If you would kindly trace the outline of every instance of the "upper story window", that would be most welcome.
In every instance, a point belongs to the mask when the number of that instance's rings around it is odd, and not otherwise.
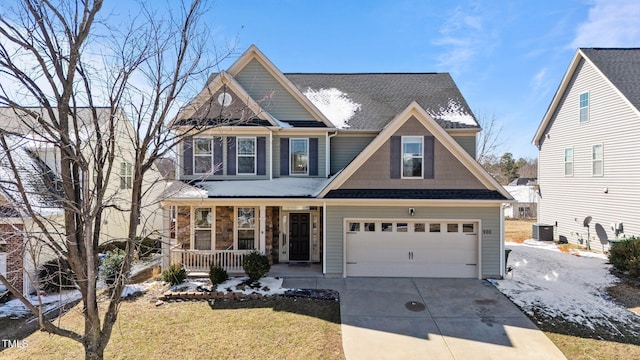
[[[565,148],[564,151],[564,175],[567,176],[573,176],[573,148]]]
[[[402,136],[402,178],[423,178],[423,144],[424,138],[420,136]]]
[[[603,176],[603,144],[592,145],[592,176]]]
[[[196,138],[194,141],[194,174],[204,174],[212,172],[213,156],[213,152],[212,139]]]
[[[309,147],[309,139],[305,138],[301,139],[293,138],[290,141],[290,175],[308,175]]]
[[[245,175],[256,175],[256,137],[237,137],[237,173]]]
[[[588,122],[589,120],[589,92],[585,92],[580,94],[579,102],[580,112],[580,123]]]
[[[127,162],[121,162],[120,171],[120,188],[123,189],[131,189],[132,187],[132,164]]]

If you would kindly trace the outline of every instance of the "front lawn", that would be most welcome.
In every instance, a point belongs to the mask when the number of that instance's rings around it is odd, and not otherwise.
[[[124,302],[110,342],[106,349],[105,358],[110,359],[208,359],[344,359],[341,340],[339,303],[335,301],[287,298],[276,296],[263,300],[245,301],[242,305],[217,301],[213,310],[208,302],[183,302],[167,303],[157,308],[149,295],[136,300]],[[63,358],[72,359],[83,358],[83,349],[78,343],[42,332],[37,332],[26,338],[27,346],[23,349],[8,349],[0,353],[0,358],[17,359]],[[61,318],[61,323],[77,330],[82,327],[82,318],[77,307]]]

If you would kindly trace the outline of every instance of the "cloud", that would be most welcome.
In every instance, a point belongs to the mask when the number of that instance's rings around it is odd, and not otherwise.
[[[446,16],[447,20],[442,25],[439,29],[439,33],[440,37],[432,41],[433,45],[444,47],[444,52],[438,56],[438,66],[445,68],[449,71],[454,72],[460,72],[466,69],[470,63],[480,54],[494,47],[496,43],[496,31],[486,28],[489,23],[490,16],[486,14],[487,10],[479,8],[482,3],[477,3],[467,6],[457,6],[451,13]]]
[[[589,9],[588,19],[577,27],[576,36],[569,47],[574,49],[580,47],[634,47],[640,45],[640,26],[638,26],[638,20],[640,17],[640,3],[636,0],[595,0],[593,7]]]

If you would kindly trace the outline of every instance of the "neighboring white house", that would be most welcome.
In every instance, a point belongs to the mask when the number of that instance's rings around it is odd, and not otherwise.
[[[18,119],[20,114],[9,108],[0,108],[0,128],[14,135],[4,134],[4,140],[11,144],[11,158],[19,169],[20,179],[25,185],[28,202],[40,216],[45,218],[51,229],[63,229],[63,217],[57,194],[61,191],[59,151],[38,134],[22,124]],[[37,241],[39,231],[37,226],[24,210],[24,202],[16,186],[16,179],[9,163],[9,155],[0,149],[0,259],[4,261],[3,272],[15,286],[27,293],[31,290],[30,281],[38,265],[52,259],[54,255]],[[117,135],[114,168],[105,198],[106,208],[103,215],[100,242],[126,239],[128,230],[128,213],[115,208],[127,209],[131,198],[132,168],[134,152],[131,134],[135,134],[131,124],[124,114],[120,112]],[[163,224],[162,217],[157,198],[164,186],[161,174],[153,167],[145,176],[145,184],[142,215],[140,220],[139,237],[161,237]],[[91,125],[85,125],[80,135],[86,145],[85,151],[87,157],[94,148],[95,135]],[[88,109],[79,109],[78,117],[87,124],[90,117]],[[110,112],[108,108],[98,108],[98,118],[107,120]],[[45,111],[41,115],[46,118]]]
[[[503,206],[504,212],[504,217],[512,219],[536,219],[537,215],[537,210],[539,199],[539,195],[537,191],[537,186],[529,185],[508,185],[503,187],[510,193],[514,200],[513,202],[507,203]]]
[[[608,251],[610,240],[623,236],[640,235],[640,145],[640,49],[633,48],[625,49],[580,48],[576,53],[532,141],[539,148],[538,181],[541,196],[538,214],[539,222],[555,225],[555,239],[586,246],[598,251]]]

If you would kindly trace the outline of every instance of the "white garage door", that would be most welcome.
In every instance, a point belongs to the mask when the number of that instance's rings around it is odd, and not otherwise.
[[[406,219],[397,221],[377,220],[346,220],[346,276],[409,277],[432,277],[477,278],[479,274],[478,247],[478,223],[467,221],[420,221]]]

